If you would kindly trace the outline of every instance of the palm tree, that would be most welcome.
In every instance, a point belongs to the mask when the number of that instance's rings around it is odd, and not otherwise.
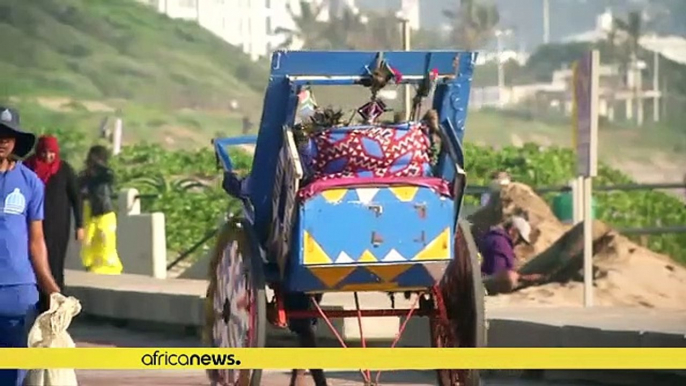
[[[324,22],[317,20],[323,10],[322,6],[317,4],[300,0],[300,13],[295,13],[288,3],[287,10],[295,25],[293,29],[280,27],[275,30],[276,34],[285,35],[286,39],[280,46],[280,48],[290,48],[295,42],[302,42],[303,48],[312,49],[328,49],[329,43],[324,38],[327,27]]]
[[[639,84],[638,79],[641,75],[637,65],[638,56],[640,48],[639,42],[643,32],[643,14],[638,11],[632,11],[628,13],[626,20],[615,18],[613,21],[614,34],[618,35],[623,42],[620,55],[621,61],[620,68],[624,71],[629,70],[633,79],[633,85],[632,89],[635,101],[634,106],[636,110],[638,123],[642,123],[642,109],[637,105],[643,101],[639,97]]]
[[[613,24],[615,32],[620,32],[624,35],[625,45],[630,57],[635,59],[637,56],[640,48],[639,43],[643,31],[642,20],[643,20],[642,13],[637,11],[631,11],[628,15],[626,20],[615,18]]]
[[[498,10],[495,4],[489,3],[482,3],[477,0],[461,0],[458,10],[444,10],[443,14],[452,21],[453,25],[452,30],[452,39],[461,49],[470,50],[474,50],[479,48],[487,42],[494,34],[495,29],[500,20]]]
[[[324,35],[330,46],[329,49],[340,50],[351,50],[362,49],[365,43],[368,24],[364,22],[361,15],[353,13],[351,9],[345,9],[339,17],[331,19]]]
[[[209,184],[205,183],[199,179],[191,177],[184,177],[170,178],[160,175],[135,178],[128,182],[129,185],[144,188],[149,188],[153,190],[158,194],[162,194],[174,192],[179,193],[195,190],[203,190],[208,188]]]

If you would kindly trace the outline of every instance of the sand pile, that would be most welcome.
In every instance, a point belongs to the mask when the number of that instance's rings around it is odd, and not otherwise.
[[[473,224],[474,237],[478,238],[493,225],[500,224],[508,217],[514,215],[519,215],[528,219],[532,227],[531,246],[523,245],[517,247],[515,251],[520,266],[547,249],[571,227],[560,222],[553,213],[545,200],[536,194],[529,186],[519,183],[511,183],[502,189],[499,196],[495,194],[489,204],[475,212],[469,219]]]
[[[581,224],[571,227],[559,222],[543,199],[537,195],[526,185],[514,183],[504,188],[499,197],[470,217],[477,237],[485,229],[501,222],[509,215],[517,214],[527,216],[533,228],[532,246],[519,248],[516,252],[519,260],[521,273],[539,273],[545,275],[541,285],[525,288],[512,294],[496,296],[488,302],[524,305],[581,305],[583,298],[583,290],[581,270],[583,262],[583,229]],[[640,306],[644,307],[686,309],[686,269],[668,257],[651,251],[632,242],[601,221],[593,221],[595,294],[596,304],[610,306]]]

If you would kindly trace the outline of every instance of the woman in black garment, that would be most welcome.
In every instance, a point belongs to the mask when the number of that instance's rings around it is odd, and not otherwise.
[[[58,141],[54,136],[44,135],[39,138],[35,154],[24,162],[45,183],[44,210],[44,219],[43,224],[50,268],[53,276],[60,289],[64,291],[64,264],[71,231],[71,216],[73,212],[75,223],[75,239],[81,241],[84,235],[83,228],[82,204],[75,173],[72,167],[65,161],[60,159],[60,151]],[[40,311],[43,312],[49,309],[49,299],[41,295],[40,304]]]

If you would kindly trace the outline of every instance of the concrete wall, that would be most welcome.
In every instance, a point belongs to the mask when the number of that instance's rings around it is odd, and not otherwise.
[[[166,278],[166,256],[167,258],[165,223],[164,213],[141,213],[140,208],[139,192],[134,189],[127,189],[119,193],[117,213],[117,245],[118,253],[124,267],[124,272],[129,273],[150,276],[161,279]],[[80,255],[81,245],[72,239],[68,247],[65,268],[83,271]]]

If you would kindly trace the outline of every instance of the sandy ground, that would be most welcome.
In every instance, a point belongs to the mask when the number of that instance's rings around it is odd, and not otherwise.
[[[619,235],[609,250],[594,256],[595,273],[594,292],[595,304],[601,306],[632,306],[663,309],[686,309],[686,268],[677,264],[667,257],[637,246]],[[553,283],[535,287],[526,288],[515,293],[498,297],[500,302],[522,305],[542,305],[571,306],[580,305],[580,299],[583,299],[583,282],[570,282],[568,283]]]
[[[598,240],[600,236],[608,237],[610,241],[599,249],[594,256],[594,272],[595,304],[603,306],[631,306],[664,309],[686,309],[686,267],[680,265],[667,256],[656,253],[638,245],[618,234],[601,222],[597,221],[594,225],[594,239]],[[511,213],[523,208],[527,210],[532,227],[542,233],[531,247],[517,249],[520,265],[546,250],[565,233],[569,231],[570,227],[559,222],[552,213],[546,203],[527,186],[520,184],[513,184],[503,192],[503,213]],[[511,294],[495,296],[488,300],[501,304],[573,306],[579,305],[583,295],[583,283],[575,281],[565,283],[552,283],[539,286],[526,288]]]

